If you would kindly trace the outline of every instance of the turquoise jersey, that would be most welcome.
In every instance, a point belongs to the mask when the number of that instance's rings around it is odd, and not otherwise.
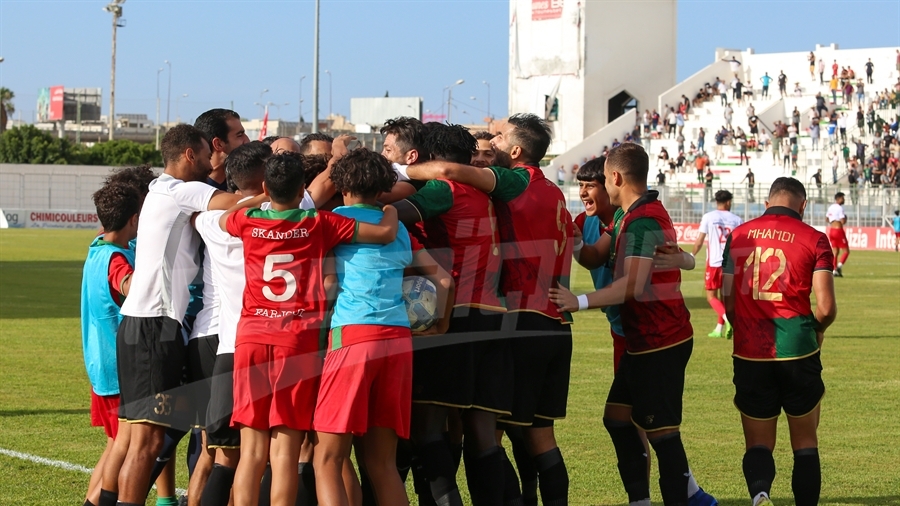
[[[117,372],[116,346],[117,330],[122,318],[119,307],[111,295],[109,281],[109,267],[112,256],[117,253],[122,254],[130,264],[134,266],[134,250],[122,248],[116,245],[102,240],[102,236],[97,236],[89,247],[87,258],[84,265],[81,292],[81,318],[83,353],[87,374],[93,390],[98,396],[119,395],[119,388]]]
[[[331,325],[332,329],[347,325],[373,325],[409,327],[409,321],[402,297],[402,285],[404,269],[412,262],[411,244],[408,232],[401,222],[395,241],[386,245],[364,244],[343,244],[334,248],[339,289]],[[342,206],[334,209],[334,213],[365,223],[377,224],[384,214],[378,207],[359,204],[352,206]]]
[[[768,87],[770,83],[772,80],[772,78],[768,76],[765,76],[761,77],[761,78],[763,85],[763,86]]]
[[[893,226],[895,233],[900,233],[900,216],[895,216],[893,219]]]
[[[600,238],[601,223],[598,217],[594,216],[586,216],[582,233],[584,244],[595,244]],[[590,271],[595,289],[599,290],[611,284],[613,280],[613,267],[608,261],[606,264]],[[624,336],[624,330],[621,323],[620,311],[618,306],[609,306],[603,310],[609,322],[612,332],[620,336]]]

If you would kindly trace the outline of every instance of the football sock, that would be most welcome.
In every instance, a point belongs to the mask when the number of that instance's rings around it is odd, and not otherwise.
[[[163,446],[151,472],[149,483],[152,485],[160,475],[170,459],[175,453],[178,444],[187,432],[172,428],[166,428]],[[148,494],[150,489],[148,487]]]
[[[260,492],[258,504],[260,506],[269,506],[271,503],[271,486],[272,474],[271,467],[268,463],[261,479]]]
[[[814,506],[818,504],[819,500],[821,485],[821,472],[819,455],[817,448],[806,448],[794,452],[794,466],[792,476],[792,490],[794,495],[796,506]]]
[[[743,470],[750,497],[756,498],[761,493],[769,494],[771,487],[776,475],[776,469],[774,459],[771,451],[766,446],[754,446],[747,450],[743,458]]]
[[[445,440],[441,439],[420,446],[419,455],[424,475],[429,485],[433,498],[438,506],[462,506],[462,502],[456,481],[452,455]]]
[[[634,503],[647,499],[649,502],[650,492],[649,482],[647,474],[648,458],[642,441],[635,426],[631,423],[604,418],[603,422],[610,436],[616,452],[620,476],[630,503]]]
[[[722,323],[718,323],[715,328],[714,332],[720,333],[724,330],[723,329],[724,322]]]
[[[687,490],[688,498],[693,497],[700,490],[699,486],[696,481],[694,476],[689,468],[688,485]]]
[[[718,323],[724,323],[724,316],[726,311],[724,304],[721,300],[715,298],[711,300],[710,299],[709,303],[711,307],[716,313],[718,317]]]
[[[839,268],[843,266],[843,264],[845,264],[847,259],[849,255],[849,250],[844,252],[841,256],[838,266]]]
[[[513,426],[509,426],[506,430],[506,434],[512,444],[513,454],[521,483],[523,499],[525,506],[538,506],[538,486],[537,471],[531,456],[528,452],[523,437],[521,427]]]
[[[401,481],[405,482],[415,459],[415,455],[413,443],[408,439],[398,439],[396,454],[396,459],[398,471],[400,475]]]
[[[495,506],[504,503],[504,470],[500,447],[494,446],[477,455],[472,455],[467,452],[463,455],[465,462],[465,472],[473,506]]]
[[[85,499],[85,501],[83,504],[83,506],[97,506],[88,499]]]
[[[117,492],[113,492],[106,490],[101,489],[99,502],[97,506],[116,506],[117,502],[118,494]]]
[[[156,506],[178,506],[178,498],[174,496],[170,497],[157,497]]]
[[[420,506],[437,506],[432,495],[429,481],[425,478],[425,473],[417,456],[412,459],[412,470],[414,490],[418,497],[419,503]],[[374,501],[374,492],[373,494],[373,501]]]
[[[191,431],[187,450],[186,461],[189,473],[189,477],[193,475],[194,470],[202,452],[202,430],[196,428]]]
[[[539,477],[539,484],[542,502],[543,506],[568,506],[568,499],[569,479],[566,466],[559,448],[555,448],[533,458]]]
[[[675,432],[653,439],[649,441],[657,456],[660,477],[659,482],[661,493],[665,506],[687,505],[687,494],[688,478],[690,471],[686,455],[679,432]]]
[[[201,506],[227,506],[229,501],[236,470],[220,464],[214,464],[201,496]]]
[[[755,506],[756,505],[764,498],[769,498],[769,495],[765,492],[761,492],[752,498],[751,504]]]
[[[459,442],[459,444],[448,442],[449,447],[451,452],[456,469],[458,470],[463,454],[463,444]]]
[[[647,499],[643,499],[639,501],[631,502],[630,501],[629,506],[652,506],[649,498]]]
[[[141,504],[135,503],[117,502],[116,505],[119,506],[144,506]]]
[[[298,489],[295,506],[313,506],[317,504],[317,500],[314,469],[312,463],[306,463],[302,462],[298,464],[298,473],[299,477],[298,484]]]
[[[504,486],[503,502],[504,506],[524,506],[524,501],[519,486],[519,479],[512,464],[509,460],[505,450],[500,446],[500,455],[502,462]]]

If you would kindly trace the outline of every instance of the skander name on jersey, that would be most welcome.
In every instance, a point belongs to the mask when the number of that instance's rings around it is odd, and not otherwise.
[[[795,234],[781,230],[769,229],[750,229],[747,234],[747,239],[771,239],[789,243],[793,243],[795,238]]]
[[[307,229],[292,229],[285,231],[270,230],[259,228],[253,228],[251,237],[272,240],[282,240],[302,238],[307,238],[309,237]]]

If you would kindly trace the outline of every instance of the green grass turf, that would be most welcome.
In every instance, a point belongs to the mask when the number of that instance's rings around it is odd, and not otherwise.
[[[102,430],[89,427],[89,388],[81,357],[78,305],[81,268],[92,231],[1,230],[0,239],[0,448],[93,467],[105,441]],[[823,353],[824,375],[827,388],[820,431],[820,448],[823,470],[822,505],[900,505],[900,424],[896,421],[900,388],[900,254],[889,252],[853,252],[844,270],[846,278],[836,279],[839,318],[827,335]],[[697,337],[686,380],[683,437],[691,465],[701,486],[718,497],[723,506],[749,504],[741,470],[743,444],[738,415],[732,404],[730,342],[705,338],[716,322],[703,297],[702,269],[685,274],[683,286]],[[568,418],[557,425],[557,435],[570,472],[570,503],[588,505],[614,505],[627,503],[616,470],[614,452],[601,422],[603,405],[611,377],[612,348],[604,316],[599,310],[577,314]],[[0,455],[0,504],[80,505],[89,476]],[[775,455],[779,473],[772,492],[777,505],[792,505],[790,486],[792,457],[783,416]],[[576,293],[587,292],[591,278],[580,268],[572,274]],[[187,488],[183,456],[179,458],[178,487]],[[660,505],[655,469],[653,496]]]

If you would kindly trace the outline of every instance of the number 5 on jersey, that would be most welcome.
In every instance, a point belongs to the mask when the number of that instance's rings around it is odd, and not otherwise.
[[[282,269],[275,269],[275,265],[293,262],[295,257],[291,254],[279,254],[275,255],[266,255],[263,271],[263,281],[268,282],[278,278],[282,279],[285,285],[285,291],[281,294],[277,296],[268,285],[262,288],[262,293],[267,300],[274,302],[282,302],[292,299],[296,293],[297,287],[296,279],[290,271]]]

